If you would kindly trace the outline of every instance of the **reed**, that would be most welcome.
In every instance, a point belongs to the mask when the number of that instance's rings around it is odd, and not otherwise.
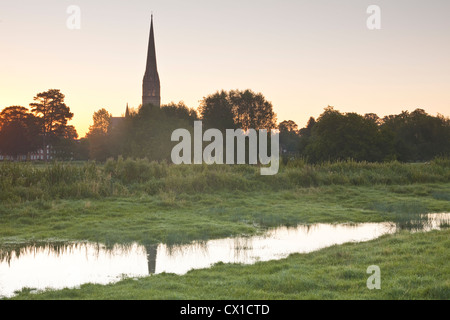
[[[222,191],[278,191],[301,187],[313,187],[333,185],[356,186],[385,185],[402,185],[426,183],[445,183],[450,181],[450,161],[442,157],[428,163],[401,163],[397,162],[375,163],[349,161],[333,162],[312,165],[300,159],[282,165],[278,174],[273,176],[261,176],[257,166],[243,165],[174,165],[163,162],[152,162],[145,159],[125,159],[120,158],[116,160],[109,160],[104,164],[89,162],[82,163],[58,162],[47,164],[18,163],[4,162],[0,164],[0,201],[27,201],[39,199],[72,199],[138,195],[146,194],[155,195],[161,192],[184,193],[210,193]],[[447,198],[448,194],[435,194],[439,198]]]

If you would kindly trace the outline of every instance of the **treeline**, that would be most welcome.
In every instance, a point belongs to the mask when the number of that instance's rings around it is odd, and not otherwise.
[[[431,116],[421,109],[410,112],[405,111],[397,115],[391,115],[381,118],[374,113],[362,115],[351,113],[342,113],[329,106],[317,119],[311,117],[306,127],[299,130],[293,121],[284,121],[279,125],[280,133],[280,142],[286,154],[302,156],[310,162],[334,161],[351,159],[357,161],[379,162],[396,160],[404,162],[427,161],[440,156],[444,157],[450,155],[450,119],[441,115]]]
[[[450,120],[442,115],[432,116],[420,108],[410,113],[405,111],[397,115],[391,115],[381,118],[373,113],[362,115],[355,113],[342,113],[332,107],[327,107],[317,119],[311,118],[304,128],[299,129],[297,124],[292,120],[284,121],[277,125],[277,120],[271,103],[267,101],[263,95],[249,90],[242,91],[234,90],[228,92],[220,91],[203,98],[197,110],[187,108],[184,103],[164,105],[160,108],[155,108],[150,105],[144,106],[135,111],[127,109],[125,117],[120,121],[114,120],[104,108],[94,113],[94,123],[88,135],[90,159],[103,161],[111,157],[115,158],[119,156],[135,158],[146,158],[150,160],[170,160],[170,153],[175,143],[171,142],[171,133],[178,128],[184,128],[192,131],[194,120],[203,120],[204,129],[213,128],[223,131],[227,129],[279,129],[281,151],[285,161],[295,158],[302,158],[311,163],[347,160],[375,162],[382,162],[396,160],[403,162],[427,161],[439,156],[448,157],[450,153]]]
[[[172,148],[171,137],[171,133],[178,128],[193,128],[193,122],[199,118],[195,110],[189,109],[182,103],[165,105],[160,108],[149,105],[145,105],[136,110],[127,110],[125,117],[119,118],[113,118],[106,109],[101,109],[93,114],[94,123],[91,127],[86,137],[89,148],[89,158],[93,160],[104,161],[110,158],[116,158],[120,156],[135,158],[146,158],[152,161],[158,161],[169,160]]]
[[[68,159],[72,158],[74,153],[77,148],[75,141],[78,135],[74,127],[67,122],[73,118],[74,114],[70,112],[70,108],[64,102],[65,96],[58,89],[51,89],[45,92],[39,93],[34,97],[34,102],[30,104],[31,110],[22,106],[13,106],[5,108],[0,112],[0,155],[7,156],[12,159],[16,159],[20,156],[26,156],[39,150],[46,150],[43,154],[44,160],[48,158]]]
[[[124,117],[114,117],[105,109],[97,110],[93,116],[93,123],[86,137],[78,141],[75,128],[67,123],[74,116],[64,102],[64,95],[58,90],[53,89],[38,94],[30,105],[31,110],[20,106],[6,107],[0,114],[0,155],[19,156],[42,149],[47,145],[51,146],[53,159],[88,160],[105,161],[110,158],[145,158],[151,161],[170,161],[172,148],[179,142],[171,142],[171,134],[176,129],[183,128],[193,132],[194,121],[203,120],[203,129],[214,128],[223,132],[227,129],[279,129],[281,151],[285,162],[300,158],[311,163],[351,160],[355,161],[382,162],[396,160],[403,162],[428,161],[436,157],[448,157],[450,153],[450,119],[441,115],[433,116],[420,109],[410,112],[405,111],[397,115],[391,115],[381,118],[374,113],[362,115],[355,113],[342,113],[332,107],[327,107],[317,119],[311,118],[305,127],[301,128],[292,120],[282,121],[279,125],[272,105],[262,94],[247,90],[220,91],[202,98],[198,109],[188,108],[183,102],[164,105],[159,108],[149,105],[140,106],[137,110],[127,108]]]
[[[124,118],[113,118],[107,110],[101,109],[93,114],[93,123],[87,135],[89,146],[89,158],[95,160],[104,161],[109,158],[116,158],[120,156],[134,158],[146,158],[151,161],[170,161],[172,148],[179,142],[171,142],[171,136],[173,131],[180,128],[188,129],[192,134],[195,120],[202,120],[204,129],[213,128],[218,129],[223,132],[227,129],[249,128],[258,129],[277,129],[276,117],[271,103],[267,101],[263,95],[249,90],[242,91],[234,90],[227,92],[223,91],[207,96],[201,101],[198,110],[188,108],[183,102],[164,105],[160,108],[149,105],[142,106],[137,110],[131,110],[127,107]]]

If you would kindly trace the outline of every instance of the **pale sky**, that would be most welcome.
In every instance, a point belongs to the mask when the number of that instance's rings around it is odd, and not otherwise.
[[[75,115],[72,121],[81,137],[92,123],[92,113],[103,107],[116,116],[123,114],[127,103],[136,108],[141,102],[143,77],[145,68],[151,12],[153,11],[158,67],[161,83],[161,103],[184,101],[190,107],[197,108],[202,98],[219,90],[250,89],[263,94],[273,105],[279,121],[294,120],[302,128],[310,116],[318,117],[326,106],[331,105],[342,112],[375,113],[381,116],[422,108],[432,115],[441,114],[450,116],[450,0],[276,0],[224,0],[157,0],[153,1],[133,0],[1,0],[0,5],[0,109],[14,105],[29,106],[36,94],[51,89],[60,89],[66,96],[66,103]],[[71,30],[66,27],[68,5],[78,5],[81,10],[81,30]],[[368,30],[366,22],[370,15],[366,11],[369,5],[378,5],[381,9],[381,30]]]

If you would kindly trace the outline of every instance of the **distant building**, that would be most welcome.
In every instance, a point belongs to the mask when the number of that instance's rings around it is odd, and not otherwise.
[[[156,51],[154,35],[153,20],[153,14],[151,20],[149,40],[148,46],[146,68],[143,79],[142,92],[142,105],[151,104],[159,108],[160,108],[161,104],[160,87],[160,81],[158,72],[157,68]],[[123,121],[124,117],[111,117],[111,128],[115,128]],[[129,108],[127,103],[125,117],[129,116]]]
[[[151,17],[150,35],[149,38],[147,58],[146,69],[143,80],[143,84],[142,105],[151,104],[155,106],[160,107],[161,102],[160,91],[160,81],[157,69],[156,53],[154,36],[153,21],[153,14]]]
[[[34,152],[31,152],[25,155],[20,155],[16,156],[6,155],[0,153],[0,161],[45,161],[45,157],[46,155],[43,148],[38,150]],[[53,160],[53,154],[52,156],[51,146],[46,146],[47,160]]]
[[[38,151],[29,154],[29,159],[25,159],[27,160],[36,161],[44,161],[45,159],[45,154],[44,149],[39,149]],[[47,160],[53,160],[52,152],[51,150],[51,146],[47,145],[46,149],[47,156]]]

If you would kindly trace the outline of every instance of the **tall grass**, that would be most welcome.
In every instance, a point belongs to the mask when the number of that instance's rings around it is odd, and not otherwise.
[[[450,160],[442,158],[426,163],[407,164],[398,162],[382,163],[373,163],[349,161],[311,165],[301,160],[293,161],[281,166],[279,173],[273,176],[260,176],[260,167],[245,165],[173,165],[162,162],[153,162],[143,159],[136,160],[119,158],[118,160],[108,160],[104,165],[93,162],[87,162],[81,165],[76,164],[56,162],[45,165],[35,165],[31,163],[16,163],[6,162],[0,163],[0,201],[16,201],[42,199],[75,198],[92,198],[110,196],[123,196],[145,194],[157,194],[161,192],[184,193],[231,191],[283,190],[298,187],[311,187],[329,185],[395,185],[419,183],[443,183],[450,182]]]

